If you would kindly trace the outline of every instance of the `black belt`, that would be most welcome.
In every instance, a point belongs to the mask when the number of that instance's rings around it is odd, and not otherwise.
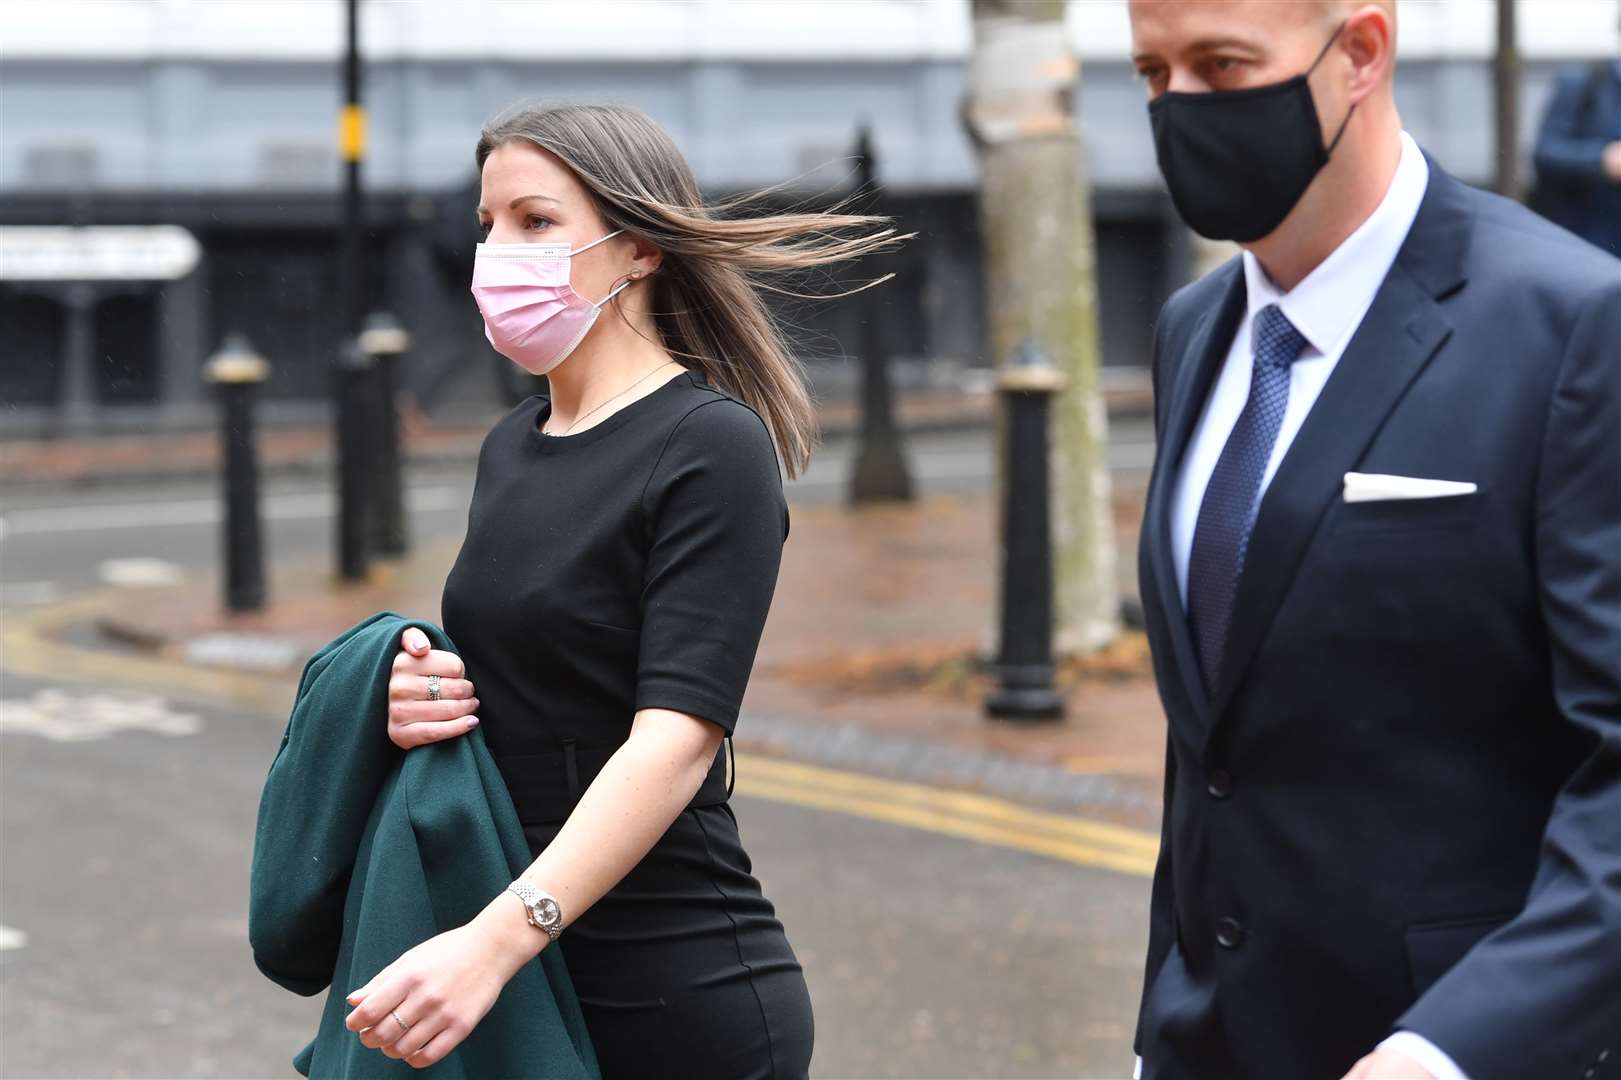
[[[544,824],[560,822],[568,817],[584,792],[619,746],[581,746],[574,740],[564,740],[561,749],[537,754],[499,755],[493,759],[503,775],[521,824]],[[728,774],[727,764],[731,743],[729,736],[716,756],[707,776],[690,802],[688,808],[718,805],[728,800],[732,790],[732,778]],[[735,774],[735,756],[730,770]]]

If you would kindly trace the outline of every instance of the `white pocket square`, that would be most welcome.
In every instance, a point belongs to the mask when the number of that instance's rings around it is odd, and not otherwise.
[[[1381,474],[1365,474],[1349,472],[1344,475],[1343,499],[1346,503],[1393,500],[1426,499],[1467,495],[1477,491],[1475,483],[1420,478]]]

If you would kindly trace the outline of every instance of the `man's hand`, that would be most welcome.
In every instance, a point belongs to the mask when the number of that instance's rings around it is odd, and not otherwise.
[[[1621,183],[1621,139],[1609,143],[1605,146],[1602,157],[1603,169],[1608,179],[1613,183]]]
[[[1405,1055],[1395,1050],[1381,1049],[1368,1055],[1358,1062],[1343,1080],[1435,1080],[1435,1075]]]

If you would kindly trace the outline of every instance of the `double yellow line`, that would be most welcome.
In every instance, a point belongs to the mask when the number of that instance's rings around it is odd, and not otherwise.
[[[736,791],[741,795],[850,815],[1031,853],[1072,863],[1140,876],[1152,876],[1158,851],[1158,836],[1135,829],[1061,814],[1038,811],[984,795],[942,789],[741,753],[738,757]]]
[[[745,796],[854,816],[1132,875],[1152,876],[1157,855],[1159,837],[1143,831],[1067,815],[1033,810],[1000,799],[749,754],[739,754],[736,791]],[[234,671],[200,669],[163,658],[111,654],[53,640],[52,632],[101,611],[106,594],[89,594],[36,613],[9,612],[0,625],[0,662],[9,673],[61,680],[143,686],[187,698],[199,697],[268,713],[284,712],[291,702],[293,681]]]

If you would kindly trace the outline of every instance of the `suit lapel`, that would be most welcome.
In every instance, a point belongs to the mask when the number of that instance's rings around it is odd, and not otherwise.
[[[1325,512],[1342,493],[1344,472],[1353,470],[1404,392],[1450,335],[1452,329],[1437,300],[1462,281],[1461,262],[1472,224],[1458,184],[1431,161],[1430,187],[1400,254],[1282,461],[1259,506],[1235,600],[1212,713],[1218,720],[1243,680]]]
[[[1217,373],[1221,369],[1247,301],[1241,264],[1234,259],[1219,307],[1207,312],[1190,333],[1186,347],[1180,351],[1187,359],[1178,366],[1172,382],[1164,436],[1156,456],[1153,490],[1145,520],[1160,609],[1165,615],[1174,659],[1190,702],[1208,726],[1209,695],[1205,689],[1177,581],[1171,535],[1171,510],[1176,494],[1182,459]]]

